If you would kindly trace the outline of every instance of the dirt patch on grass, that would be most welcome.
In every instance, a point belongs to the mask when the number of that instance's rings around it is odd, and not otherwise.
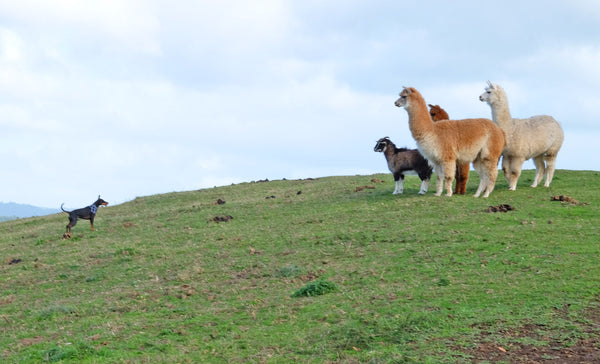
[[[512,206],[508,204],[500,204],[502,205],[494,206],[490,206],[484,211],[489,212],[506,212],[511,211],[516,209]]]
[[[208,220],[208,222],[217,222],[215,223],[223,222],[227,222],[233,219],[233,217],[229,215],[220,215],[213,217],[214,218]]]
[[[30,346],[36,344],[44,342],[45,340],[44,338],[40,336],[35,336],[37,337],[28,338],[24,338],[19,340],[19,346],[24,347]]]
[[[462,347],[457,350],[465,354],[474,362],[487,361],[491,362],[522,363],[535,364],[539,363],[566,364],[574,363],[583,364],[600,363],[600,338],[598,334],[600,330],[600,307],[587,310],[588,322],[583,325],[579,324],[579,330],[572,335],[554,330],[550,330],[546,327],[532,324],[527,324],[519,328],[494,332],[486,329],[482,329],[479,337],[471,348]]]
[[[586,205],[590,204],[586,202],[581,202],[569,196],[563,195],[558,195],[554,196],[551,196],[550,201],[559,201],[563,204],[578,205]]]
[[[600,360],[600,350],[597,345],[600,345],[600,339],[596,337],[594,338],[582,339],[577,342],[573,346],[565,347],[563,343],[553,341],[549,342],[545,345],[540,345],[524,344],[515,342],[504,346],[489,342],[483,342],[487,339],[482,336],[482,342],[478,343],[473,349],[467,350],[461,350],[476,362],[482,361],[516,363],[590,363],[598,363]],[[528,332],[533,336],[535,336],[534,332]],[[521,332],[521,334],[529,334],[526,332]]]

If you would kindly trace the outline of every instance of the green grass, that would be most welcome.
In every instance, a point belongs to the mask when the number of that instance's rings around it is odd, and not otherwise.
[[[417,177],[407,176],[404,194],[393,196],[393,180],[389,174],[251,183],[137,198],[131,202],[99,209],[93,233],[83,220],[73,230],[73,240],[61,239],[67,222],[66,213],[0,223],[0,358],[6,363],[75,362],[82,363],[112,362],[311,363],[468,362],[480,343],[508,348],[515,345],[567,347],[598,333],[598,324],[590,313],[599,311],[600,269],[598,263],[600,227],[600,172],[558,170],[551,187],[529,188],[534,171],[524,171],[516,191],[509,192],[501,172],[495,190],[488,199],[472,198],[479,178],[472,173],[466,196],[441,197],[417,195],[420,183]],[[325,282],[335,288],[310,295],[294,294]],[[503,213],[486,213],[488,205],[511,204],[516,210]],[[549,201],[552,195],[567,195],[579,201],[580,205]],[[211,221],[215,216],[233,216],[228,222]],[[355,192],[361,186],[375,187]]]

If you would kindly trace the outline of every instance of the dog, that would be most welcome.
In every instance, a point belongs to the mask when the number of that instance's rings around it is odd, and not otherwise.
[[[63,235],[66,237],[71,237],[71,230],[77,223],[78,218],[90,220],[91,228],[92,231],[95,231],[93,224],[95,216],[97,212],[99,206],[104,206],[108,205],[108,202],[102,199],[99,195],[97,200],[91,205],[86,207],[70,211],[64,210],[63,205],[65,203],[61,204],[61,210],[64,212],[69,214],[69,223],[66,227],[66,233]]]

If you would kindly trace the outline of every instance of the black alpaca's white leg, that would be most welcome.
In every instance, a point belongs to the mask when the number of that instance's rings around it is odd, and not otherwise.
[[[419,192],[420,195],[426,194],[428,190],[430,180],[429,178],[427,179],[422,180],[421,187],[421,188]]]
[[[397,194],[402,194],[403,192],[404,177],[402,174],[400,177],[396,179],[395,184],[395,189],[393,193],[394,195]]]

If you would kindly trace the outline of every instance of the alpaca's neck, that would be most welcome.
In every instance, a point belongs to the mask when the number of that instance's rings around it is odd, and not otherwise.
[[[390,143],[386,146],[384,153],[386,160],[390,161],[393,160],[395,154],[395,150],[396,148],[394,144]]]
[[[492,112],[492,118],[495,123],[499,126],[506,131],[512,126],[512,119],[509,108],[507,98],[503,95],[493,104],[491,108]]]
[[[422,98],[413,98],[410,103],[408,107],[406,108],[409,116],[409,127],[414,138],[418,142],[422,141],[426,136],[432,132],[433,128],[433,122],[430,115],[425,102]]]

